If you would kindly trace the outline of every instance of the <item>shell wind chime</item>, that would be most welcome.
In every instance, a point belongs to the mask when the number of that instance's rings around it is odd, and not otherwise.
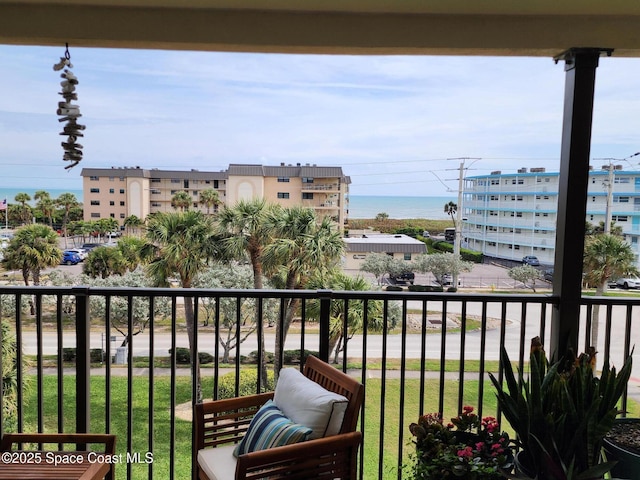
[[[60,135],[67,136],[67,140],[61,143],[64,151],[63,160],[71,163],[64,168],[69,169],[77,165],[83,158],[82,145],[77,143],[78,137],[84,137],[82,132],[86,127],[76,122],[81,116],[79,109],[79,105],[71,103],[77,100],[76,86],[79,84],[77,77],[70,71],[73,67],[70,61],[70,56],[67,43],[64,57],[61,57],[59,62],[53,66],[54,71],[64,70],[60,76],[64,80],[60,82],[61,88],[59,95],[63,96],[64,101],[58,103],[57,115],[61,116],[58,121],[61,122],[67,122]]]

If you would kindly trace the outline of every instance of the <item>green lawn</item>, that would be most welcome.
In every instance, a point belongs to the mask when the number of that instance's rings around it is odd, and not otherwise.
[[[367,379],[366,384],[366,404],[364,420],[364,470],[366,479],[378,479],[378,465],[382,465],[384,479],[397,479],[396,469],[400,455],[405,459],[411,450],[411,435],[408,429],[409,424],[417,420],[419,413],[437,412],[439,385],[436,380],[427,380],[425,391],[425,412],[419,412],[419,380],[411,379],[405,381],[404,411],[400,412],[400,379],[386,380],[384,398],[382,396],[382,383],[380,379]],[[153,478],[169,478],[170,426],[170,376],[154,378],[154,389],[155,402],[154,413]],[[143,376],[133,379],[132,421],[131,452],[139,452],[143,456],[148,450],[149,423],[148,412],[149,380]],[[127,386],[125,377],[113,377],[111,383],[112,414],[110,432],[117,434],[117,453],[127,452]],[[188,480],[191,458],[191,423],[176,418],[175,429],[175,478]],[[95,432],[105,432],[104,404],[105,400],[105,376],[96,376],[91,379],[91,429]],[[55,376],[44,376],[44,402],[45,431],[57,431],[57,381]],[[74,376],[64,376],[64,407],[65,431],[75,431],[75,407]],[[457,414],[458,384],[455,380],[445,383],[445,420]],[[27,395],[28,402],[25,409],[26,430],[37,429],[35,387]],[[176,404],[190,401],[191,389],[189,377],[177,377]],[[478,381],[466,381],[463,404],[477,406]],[[493,415],[496,409],[495,396],[492,388],[487,382],[484,392],[484,415]],[[148,478],[148,466],[141,464],[131,465],[133,480]],[[126,478],[126,466],[119,464],[116,468],[117,478]],[[212,388],[212,379],[207,378],[202,386],[206,397]],[[632,413],[636,415],[640,412],[638,405],[634,403]],[[404,437],[399,440],[400,431]],[[381,448],[379,439],[383,438]]]

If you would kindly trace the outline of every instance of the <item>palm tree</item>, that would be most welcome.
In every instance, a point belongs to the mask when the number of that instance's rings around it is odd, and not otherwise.
[[[267,204],[265,200],[261,199],[242,200],[232,207],[224,207],[219,214],[218,223],[222,233],[227,236],[223,239],[223,246],[230,257],[240,258],[248,255],[253,271],[254,288],[263,289],[263,255],[265,247],[271,242],[273,231],[270,219],[274,218],[274,213],[279,207],[272,204]],[[267,376],[264,346],[264,331],[260,327],[260,350],[259,354],[262,359],[261,374],[263,387],[267,388]],[[256,325],[260,322],[261,318],[256,318]]]
[[[32,278],[34,285],[40,285],[40,273],[43,268],[52,267],[58,265],[62,257],[62,253],[58,246],[58,238],[56,232],[47,226],[40,224],[31,224],[17,230],[4,251],[4,258],[2,262],[6,269],[21,270],[25,285],[29,287],[29,278]]]
[[[207,214],[209,214],[211,207],[215,207],[221,203],[219,199],[219,193],[214,189],[210,188],[204,190],[200,192],[199,199],[199,204],[207,206]]]
[[[455,219],[454,216],[456,215],[458,207],[456,203],[450,201],[444,205],[444,213],[450,215],[453,223],[453,226],[456,227]]]
[[[63,193],[55,200],[56,204],[64,208],[64,213],[62,229],[64,237],[65,247],[66,249],[67,245],[67,226],[69,219],[70,210],[74,207],[78,206],[79,203],[76,198],[74,194],[70,193]]]
[[[321,274],[330,270],[337,265],[344,250],[344,242],[335,227],[335,223],[325,216],[319,225],[314,209],[298,206],[279,211],[270,223],[273,225],[275,240],[265,248],[264,257],[265,266],[272,272],[280,271],[283,278],[284,288],[289,290],[304,288],[310,276]],[[300,303],[299,297],[287,300],[285,316],[282,325],[279,321],[276,325],[276,340],[275,351],[280,352],[281,343],[284,344],[291,323]],[[280,358],[276,356],[274,368],[276,375],[280,368]]]
[[[35,192],[34,198],[37,202],[36,206],[41,212],[43,216],[48,219],[50,228],[53,228],[53,215],[55,212],[55,204],[53,200],[50,196],[49,192],[41,190]]]
[[[181,288],[191,288],[196,275],[208,267],[209,260],[215,258],[219,255],[219,244],[212,221],[201,212],[197,211],[187,211],[185,212],[176,212],[158,213],[149,220],[146,232],[147,243],[143,248],[143,255],[150,259],[150,263],[146,267],[147,272],[153,280],[156,286],[169,286],[168,278],[178,276]],[[197,375],[198,402],[202,397],[199,365],[197,351],[195,351],[194,322],[194,306],[192,297],[184,297],[184,303],[186,324],[190,347],[192,365]]]
[[[127,269],[125,262],[121,253],[118,249],[106,246],[102,246],[92,249],[83,265],[83,273],[92,278],[100,278],[105,279],[112,275],[123,275]]]
[[[116,249],[120,252],[125,267],[130,271],[134,271],[140,264],[143,261],[142,256],[142,251],[145,244],[145,241],[139,238],[131,236],[126,236],[119,239]]]
[[[584,256],[584,263],[585,279],[591,284],[596,286],[596,296],[602,296],[606,292],[608,279],[617,277],[636,272],[634,254],[629,244],[624,241],[623,237],[610,234],[598,234],[588,238],[585,245]],[[594,305],[591,332],[591,345],[597,346],[599,327],[599,305]]]
[[[183,212],[189,209],[191,202],[191,198],[186,191],[178,191],[173,195],[171,200],[171,204],[173,208],[178,209]]]
[[[126,227],[127,231],[131,232],[132,231],[136,233],[137,235],[139,229],[144,223],[138,216],[134,215],[130,215],[124,219],[123,225]]]
[[[25,224],[30,223],[31,217],[31,207],[26,203],[31,201],[31,197],[27,193],[19,192],[14,198],[15,201],[20,204],[20,220],[21,224]]]

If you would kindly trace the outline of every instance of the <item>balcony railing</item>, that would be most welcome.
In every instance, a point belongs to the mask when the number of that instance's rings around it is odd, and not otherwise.
[[[466,404],[476,405],[480,415],[497,415],[492,388],[485,374],[498,371],[499,352],[504,346],[522,369],[528,357],[530,337],[538,336],[549,342],[551,313],[558,299],[548,295],[497,295],[401,292],[349,292],[315,291],[1,287],[0,292],[0,314],[17,341],[16,412],[0,414],[0,431],[86,431],[116,433],[119,453],[153,453],[153,463],[126,462],[116,467],[118,478],[192,478],[192,408],[198,393],[195,370],[178,367],[178,347],[189,347],[183,312],[183,296],[196,299],[194,344],[199,352],[211,354],[213,362],[201,367],[204,398],[218,398],[230,384],[233,395],[240,392],[239,370],[257,372],[251,390],[259,390],[260,376],[256,364],[244,365],[264,340],[265,349],[284,360],[284,351],[274,352],[276,323],[284,320],[288,301],[299,300],[299,309],[283,350],[312,351],[358,378],[365,385],[366,397],[359,428],[364,436],[359,465],[359,478],[374,479],[400,478],[399,468],[411,450],[408,426],[420,413],[439,412],[452,417]],[[640,298],[586,297],[581,301],[580,344],[588,345],[593,308],[600,304],[599,366],[606,358],[619,367],[631,353],[633,338],[639,338]],[[329,351],[330,333],[343,332],[340,355]],[[223,342],[236,342],[229,352],[229,363],[222,364]],[[0,412],[6,412],[9,392],[0,392]],[[249,333],[256,308],[263,320]],[[114,335],[119,343],[126,338],[126,354],[112,342]],[[637,365],[632,375],[635,391],[640,375]],[[75,363],[64,362],[75,354]],[[113,356],[123,365],[112,365]],[[627,408],[626,392],[621,407]],[[226,373],[235,377],[229,382]]]

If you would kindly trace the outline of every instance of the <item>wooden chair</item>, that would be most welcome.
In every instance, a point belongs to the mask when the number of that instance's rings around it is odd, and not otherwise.
[[[104,445],[104,448],[95,451],[112,456],[115,455],[115,446],[116,436],[111,434],[56,433],[5,433],[0,441],[0,452],[16,450],[12,447],[15,445],[17,449],[21,449],[23,445],[36,445],[36,448],[30,449],[42,451],[43,446],[52,444],[58,446],[69,444],[76,444],[76,450],[79,445]],[[106,480],[115,480],[115,476],[113,466],[111,466],[109,472],[105,477]],[[59,451],[59,448],[53,449],[48,449],[43,451]],[[70,452],[74,450],[64,450]]]
[[[356,480],[357,452],[361,442],[361,432],[355,431],[364,397],[364,386],[356,380],[315,357],[309,356],[305,362],[304,375],[324,388],[347,398],[348,403],[340,432],[336,435],[239,455],[236,460],[230,452],[224,456],[226,468],[225,479],[254,479],[267,478],[271,479],[308,480],[317,478]],[[253,416],[267,400],[273,399],[274,392],[202,403],[195,406],[195,422],[196,446],[194,453],[199,480],[224,480],[220,478],[210,478],[201,466],[199,459],[205,448],[226,448],[240,442],[247,430]]]

